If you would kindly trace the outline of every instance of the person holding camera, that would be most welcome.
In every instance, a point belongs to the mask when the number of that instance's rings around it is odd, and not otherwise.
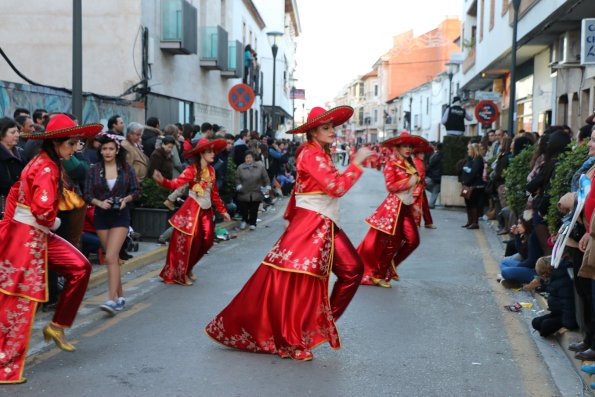
[[[125,300],[122,287],[119,263],[119,253],[129,231],[131,216],[128,204],[139,197],[140,190],[134,169],[126,161],[126,151],[121,146],[124,137],[107,133],[102,133],[96,138],[100,145],[98,151],[98,162],[92,165],[87,176],[85,187],[85,198],[88,203],[96,207],[95,213],[94,224],[105,254],[105,261],[108,267],[108,300],[99,308],[113,316],[124,308]]]

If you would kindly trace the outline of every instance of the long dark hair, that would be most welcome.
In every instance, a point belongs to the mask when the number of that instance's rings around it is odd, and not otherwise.
[[[316,128],[315,128],[308,130],[306,133],[306,137],[308,142],[313,142],[314,140],[312,133]],[[330,144],[328,144],[323,146],[323,150],[329,155],[331,155]]]
[[[63,197],[63,174],[62,163],[60,158],[54,146],[54,142],[61,144],[69,139],[69,137],[62,137],[64,138],[48,139],[44,140],[41,146],[41,150],[47,153],[50,158],[56,165],[59,171],[58,194],[61,197]]]
[[[101,150],[102,146],[108,143],[113,143],[116,145],[117,153],[115,159],[118,166],[125,170],[127,165],[126,161],[126,157],[127,151],[113,139],[106,135],[99,135],[96,140],[100,143],[100,145],[97,150],[98,155],[98,159],[102,164],[105,168],[105,162],[101,154]]]

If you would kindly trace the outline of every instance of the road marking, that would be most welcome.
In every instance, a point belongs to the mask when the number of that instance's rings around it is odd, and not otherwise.
[[[124,319],[134,315],[143,310],[151,306],[150,304],[140,302],[136,304],[129,309],[125,311],[119,313],[114,317],[107,320],[101,325],[97,327],[90,331],[83,334],[84,337],[91,337],[95,336],[104,331],[117,324]]]
[[[557,389],[550,378],[547,376],[550,372],[543,361],[542,357],[537,350],[534,341],[528,333],[526,325],[521,322],[518,316],[513,315],[507,316],[501,315],[504,313],[501,309],[500,313],[509,344],[517,367],[520,373],[527,395],[538,396],[547,396],[552,394],[552,391]],[[510,303],[510,296],[507,291],[500,284],[496,282],[496,276],[499,272],[499,264],[494,258],[488,242],[483,232],[477,231],[475,234],[482,253],[484,268],[498,308]]]

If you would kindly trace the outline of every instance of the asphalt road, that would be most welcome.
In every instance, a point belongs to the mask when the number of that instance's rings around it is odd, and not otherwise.
[[[531,314],[506,313],[501,306],[514,297],[494,282],[501,247],[491,231],[469,231],[458,227],[465,221],[463,212],[443,209],[433,211],[438,230],[421,229],[421,246],[399,269],[401,280],[390,289],[362,286],[338,324],[343,347],[336,352],[325,345],[315,349],[313,362],[297,362],[268,355],[239,352],[212,342],[203,332],[204,326],[227,304],[253,272],[282,231],[282,204],[275,212],[266,214],[255,232],[242,232],[237,239],[216,245],[194,270],[199,280],[191,287],[161,284],[156,277],[161,264],[153,264],[127,275],[128,308],[113,319],[108,318],[96,308],[105,299],[102,287],[89,291],[76,325],[67,336],[76,343],[77,352],[67,353],[42,343],[39,336],[43,322],[39,319],[34,328],[30,356],[25,372],[28,382],[23,385],[0,386],[0,395],[15,396],[345,396],[544,396],[577,395],[580,385],[564,356],[547,343],[543,347],[527,329]],[[367,169],[362,179],[341,202],[342,226],[356,246],[367,231],[363,219],[375,209],[385,196],[382,174]]]

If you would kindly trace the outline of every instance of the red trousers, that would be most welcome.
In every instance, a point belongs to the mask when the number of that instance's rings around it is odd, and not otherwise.
[[[24,380],[22,376],[27,352],[30,335],[38,302],[22,297],[0,294],[0,383],[18,383]],[[65,240],[58,236],[51,233],[47,235],[47,261],[49,269],[65,277],[65,284],[57,304],[56,311],[53,317],[53,322],[64,327],[70,327],[74,321],[79,307],[84,297],[91,272],[91,266],[87,259],[75,248]]]
[[[212,246],[214,241],[215,229],[213,218],[213,209],[201,209],[198,216],[197,223],[194,234],[190,235],[183,233],[175,228],[171,237],[166,260],[166,263],[159,276],[167,283],[174,283],[185,284],[187,275],[191,273],[193,268],[204,255]]]
[[[352,299],[356,292],[362,279],[364,266],[357,252],[347,236],[342,229],[336,228],[334,238],[334,248],[332,272],[336,275],[337,279],[333,287],[330,299],[331,309],[334,318],[338,319],[343,313]]]
[[[422,213],[425,227],[426,226],[431,225],[433,224],[433,220],[430,211],[427,195],[425,189],[422,194]]]
[[[417,226],[412,213],[413,207],[402,205],[397,223],[395,236],[385,233],[371,227],[367,234],[360,244],[357,250],[364,264],[364,274],[362,284],[373,284],[371,278],[382,279],[389,281],[393,278],[397,277],[396,269],[418,246],[420,241]]]

